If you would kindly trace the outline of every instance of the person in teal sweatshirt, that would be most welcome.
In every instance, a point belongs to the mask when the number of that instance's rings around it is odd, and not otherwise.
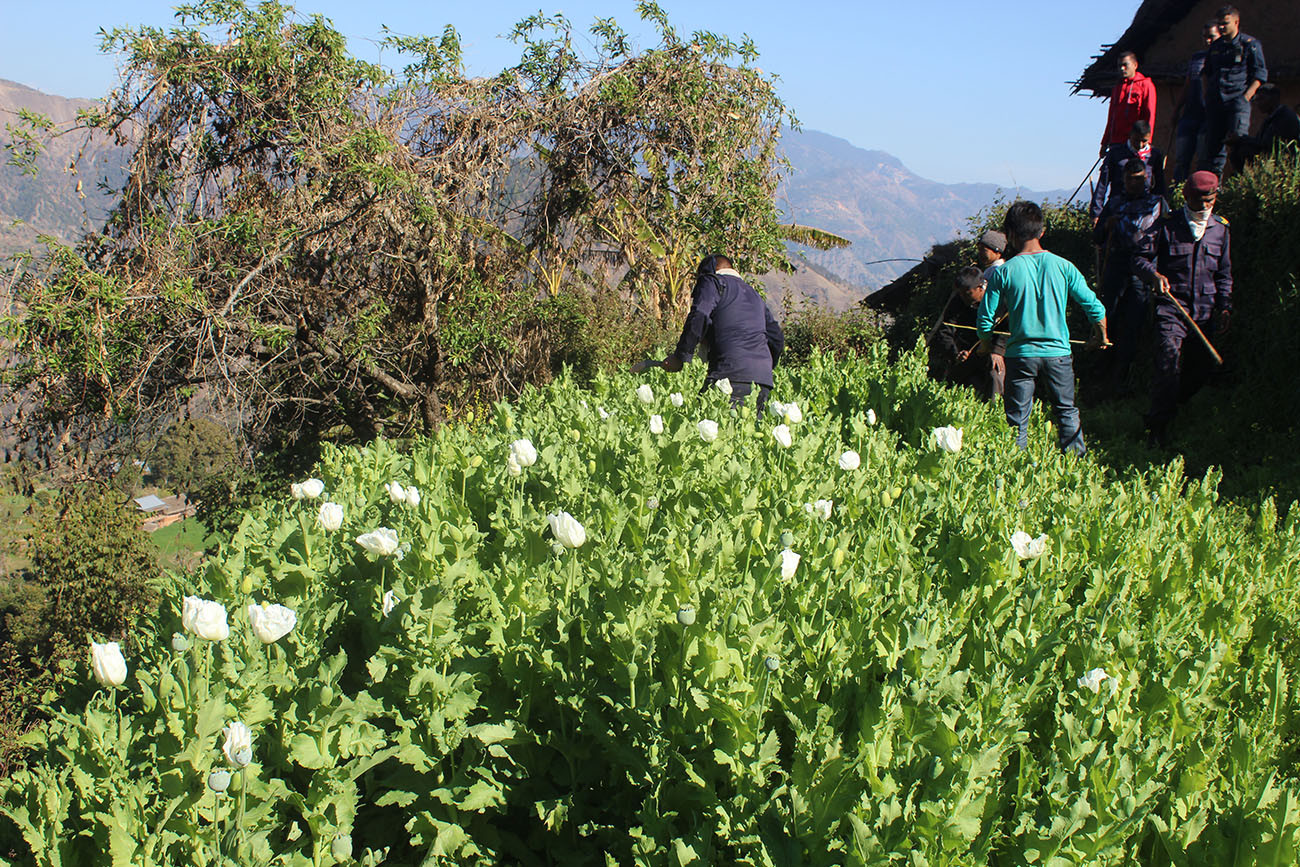
[[[1008,424],[1017,430],[1017,446],[1027,448],[1028,420],[1037,383],[1041,382],[1044,396],[1052,405],[1061,451],[1082,454],[1086,451],[1078,410],[1074,403],[1075,384],[1066,318],[1067,299],[1081,306],[1094,327],[1090,345],[1106,345],[1106,310],[1075,265],[1043,248],[1041,242],[1045,221],[1040,207],[1033,202],[1017,201],[1008,209],[1003,226],[1009,248],[1017,253],[990,277],[977,314],[976,327],[984,354],[991,350],[995,319],[1000,310],[1006,310],[1010,335],[1005,352],[1006,370],[1004,408]]]

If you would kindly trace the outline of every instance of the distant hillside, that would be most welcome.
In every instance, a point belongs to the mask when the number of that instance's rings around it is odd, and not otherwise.
[[[776,306],[788,296],[837,309],[847,308],[875,289],[908,270],[912,262],[869,264],[875,260],[893,258],[919,259],[934,243],[949,240],[966,229],[966,220],[1001,196],[1012,197],[1016,192],[988,184],[942,184],[914,175],[896,158],[884,152],[861,149],[840,138],[814,131],[787,134],[784,149],[794,169],[779,192],[779,205],[790,220],[835,232],[855,242],[849,248],[824,252],[801,247],[790,249],[797,268],[793,274],[767,274],[760,281]],[[0,166],[0,256],[33,246],[37,233],[47,233],[69,241],[104,221],[110,200],[101,187],[120,185],[128,152],[110,142],[78,133],[57,138],[38,161],[39,175],[28,177],[9,165]],[[14,124],[20,107],[46,115],[65,129],[91,101],[49,95],[0,79],[0,122]],[[79,153],[77,175],[68,169]],[[1062,195],[1027,193],[1042,198]]]
[[[859,297],[909,270],[913,262],[867,264],[884,258],[921,258],[932,244],[952,239],[967,230],[967,220],[1000,197],[1058,198],[1068,194],[1064,191],[1041,193],[986,184],[941,184],[911,173],[898,158],[884,152],[861,149],[842,139],[815,130],[787,135],[784,149],[793,169],[779,194],[779,204],[794,222],[831,231],[854,241],[851,247],[834,251],[800,250],[809,262],[859,288]]]
[[[92,137],[83,132],[56,137],[37,161],[37,176],[26,175],[0,157],[0,256],[31,247],[38,234],[49,234],[70,241],[104,221],[110,201],[100,185],[106,180],[110,186],[120,186],[127,153],[100,136]],[[48,117],[60,128],[68,129],[79,111],[95,104],[90,100],[65,98],[45,94],[13,82],[0,79],[0,134],[7,143],[11,136],[2,127],[18,125],[18,109],[25,108]],[[70,168],[75,159],[78,173],[73,174]],[[81,195],[76,187],[81,181]]]

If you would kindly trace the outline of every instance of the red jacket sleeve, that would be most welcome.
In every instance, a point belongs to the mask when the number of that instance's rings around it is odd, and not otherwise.
[[[1154,82],[1149,77],[1141,83],[1142,92],[1139,111],[1139,117],[1147,121],[1153,133],[1156,127],[1156,118],[1157,95]]]

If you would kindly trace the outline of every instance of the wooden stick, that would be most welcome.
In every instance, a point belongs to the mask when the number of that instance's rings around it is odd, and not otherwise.
[[[1172,293],[1162,293],[1176,306],[1177,310],[1181,313],[1215,361],[1220,366],[1224,365],[1224,360],[1212,344],[1199,326],[1184,307]]]
[[[948,322],[944,322],[940,324],[961,329],[979,331],[975,327]],[[1070,339],[1068,343],[1079,345],[1086,345],[1087,341]],[[991,334],[1002,336],[1010,336],[1010,332],[992,331]],[[1113,345],[1109,342],[1100,345],[1104,348]]]

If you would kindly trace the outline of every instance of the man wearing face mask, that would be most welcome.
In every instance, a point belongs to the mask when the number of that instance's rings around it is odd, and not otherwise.
[[[734,270],[732,261],[727,256],[713,255],[705,258],[698,267],[691,307],[675,352],[664,359],[661,366],[669,372],[679,371],[689,362],[700,343],[707,340],[709,347],[708,367],[703,389],[724,378],[731,382],[733,403],[738,403],[758,386],[758,410],[762,410],[773,384],[773,370],[784,347],[784,334],[761,296]]]
[[[1156,289],[1155,323],[1156,341],[1155,375],[1152,384],[1150,409],[1146,418],[1149,444],[1168,446],[1168,432],[1179,403],[1185,401],[1204,384],[1215,362],[1194,334],[1182,313],[1177,309],[1176,300],[1210,339],[1227,332],[1230,323],[1232,282],[1228,221],[1212,213],[1220,180],[1212,171],[1197,171],[1184,184],[1185,207],[1162,218],[1144,242],[1134,267],[1147,285]]]

